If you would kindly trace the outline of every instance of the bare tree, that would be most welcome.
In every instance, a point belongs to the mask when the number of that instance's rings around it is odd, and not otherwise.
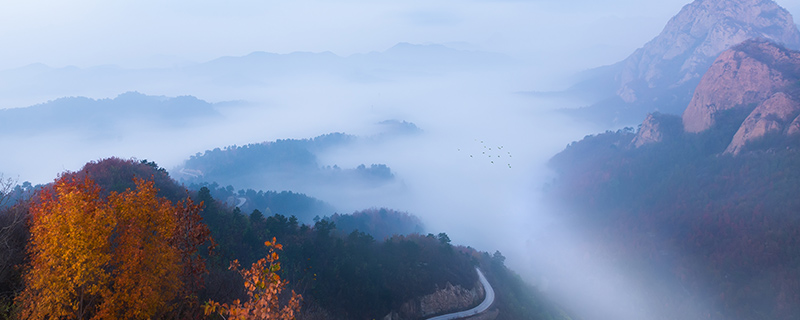
[[[25,247],[29,233],[26,222],[28,215],[27,203],[21,200],[15,189],[16,179],[6,178],[0,173],[0,319],[9,317],[11,301],[16,294],[21,288],[21,276],[20,269],[16,267],[25,261]]]
[[[9,178],[5,178],[0,172],[0,209],[5,208],[8,203],[11,199],[12,191],[13,193],[13,188],[16,184],[16,180]]]

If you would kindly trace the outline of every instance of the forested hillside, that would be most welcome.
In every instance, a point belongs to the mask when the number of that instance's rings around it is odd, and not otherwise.
[[[722,154],[746,115],[734,111],[718,114],[715,126],[701,133],[683,133],[678,116],[659,115],[663,136],[662,141],[635,147],[633,130],[629,129],[589,136],[572,144],[549,162],[559,175],[548,191],[574,214],[571,219],[600,230],[601,238],[620,245],[615,250],[621,255],[631,257],[687,289],[682,301],[696,300],[708,305],[713,319],[794,319],[800,316],[800,256],[795,248],[800,248],[800,201],[795,193],[800,189],[800,141],[789,139],[782,135],[769,136],[747,145],[740,155]],[[710,302],[702,297],[712,297]]]
[[[497,300],[491,314],[498,319],[562,319],[560,311],[503,265],[504,257],[497,251],[493,256],[467,247],[452,245],[446,233],[393,235],[397,231],[418,232],[421,224],[415,216],[384,209],[358,212],[351,216],[339,214],[319,219],[312,225],[300,223],[295,216],[263,213],[257,209],[248,212],[212,197],[213,191],[204,185],[195,191],[186,190],[170,178],[167,172],[153,162],[113,158],[89,163],[80,171],[65,173],[52,184],[43,186],[28,199],[21,197],[14,206],[4,206],[2,236],[8,245],[0,251],[5,258],[0,266],[0,315],[14,318],[48,318],[56,314],[66,318],[118,318],[123,312],[147,318],[214,319],[217,312],[230,312],[240,302],[254,301],[237,270],[265,270],[286,286],[272,303],[287,303],[285,311],[289,313],[294,302],[285,302],[294,293],[303,299],[295,315],[297,319],[377,319],[393,312],[406,320],[424,317],[417,305],[422,297],[450,287],[474,290],[478,284],[474,266],[480,266],[497,290]],[[299,195],[285,204],[288,212],[295,203],[318,203],[312,198]],[[57,226],[68,226],[82,231],[76,234]],[[456,311],[444,304],[436,312]],[[10,184],[1,195],[12,194]],[[358,229],[382,236],[380,240]],[[337,222],[343,223],[344,229],[337,229]],[[31,224],[18,223],[30,218]]]

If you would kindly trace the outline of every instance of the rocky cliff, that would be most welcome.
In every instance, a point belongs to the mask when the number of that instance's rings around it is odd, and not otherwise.
[[[800,52],[789,50],[779,45],[763,40],[749,40],[721,54],[700,82],[688,107],[682,116],[685,132],[698,133],[710,129],[715,125],[717,116],[728,110],[736,109],[747,115],[732,139],[725,153],[738,154],[747,143],[763,137],[769,133],[788,134],[798,133],[800,121],[797,117],[800,112]]]
[[[752,38],[761,38],[780,43],[791,48],[800,48],[800,34],[790,13],[771,0],[697,0],[685,6],[675,17],[670,20],[659,35],[622,62],[623,67],[618,77],[620,87],[617,93],[625,102],[635,102],[643,97],[650,96],[648,92],[678,87],[686,84],[691,85],[696,84],[717,56],[734,45]]]
[[[654,114],[649,114],[644,121],[638,131],[631,144],[635,147],[640,147],[643,145],[651,143],[661,142],[663,138],[663,132],[661,128],[660,122],[652,115]]]
[[[739,129],[733,138],[725,153],[739,154],[747,142],[753,141],[770,133],[781,133],[787,128],[787,124],[800,113],[800,104],[784,92],[778,92],[762,103],[751,112]],[[800,120],[799,118],[794,120]]]
[[[719,127],[739,128],[733,135],[724,153],[739,154],[749,142],[755,141],[768,135],[789,136],[800,134],[800,52],[789,50],[777,44],[764,40],[749,40],[721,54],[704,76],[694,93],[692,100],[682,116],[683,130],[688,133],[699,133]],[[665,137],[662,121],[652,115],[645,120],[632,143],[634,147],[661,141]],[[729,114],[742,116],[725,116]]]
[[[785,88],[797,77],[792,69],[792,65],[800,65],[800,53],[788,50],[772,43],[765,41],[748,41],[725,52],[717,59],[705,75],[696,89],[692,100],[683,115],[684,126],[686,131],[695,133],[703,131],[711,127],[714,123],[714,116],[722,111],[735,108],[749,108],[753,105],[764,101],[776,92]]]
[[[648,114],[645,120],[640,127],[630,144],[631,147],[637,148],[647,144],[660,142],[671,139],[678,135],[682,130],[681,119],[675,115],[665,114],[656,112],[654,113]]]

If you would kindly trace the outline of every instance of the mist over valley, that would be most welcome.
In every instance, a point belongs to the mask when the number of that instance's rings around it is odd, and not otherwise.
[[[62,17],[49,13],[33,18],[31,5],[19,4],[12,9],[30,22],[0,12],[1,28],[14,31],[0,37],[18,47],[0,55],[0,193],[0,222],[8,225],[0,239],[12,244],[0,269],[0,306],[16,306],[3,314],[23,319],[36,297],[29,273],[46,254],[30,245],[41,233],[48,201],[67,207],[65,190],[98,195],[93,203],[107,203],[117,224],[127,221],[124,199],[147,196],[149,180],[155,196],[191,214],[188,198],[201,205],[196,211],[215,243],[199,242],[192,256],[205,262],[204,285],[193,291],[194,302],[178,302],[165,291],[163,302],[177,307],[153,307],[150,318],[212,318],[223,315],[224,304],[209,314],[213,302],[248,298],[229,262],[254,267],[280,244],[282,267],[267,269],[289,283],[279,301],[297,309],[297,319],[424,319],[470,309],[488,296],[481,269],[498,296],[480,316],[486,319],[792,319],[800,313],[800,293],[795,192],[800,186],[796,157],[800,131],[799,58],[800,32],[792,17],[800,5],[791,1],[722,0],[668,1],[646,5],[626,0],[604,2],[498,1],[371,3],[356,0],[337,3],[188,3],[94,4],[82,2]],[[112,244],[102,272],[117,270],[123,246]],[[113,318],[106,304],[96,304],[88,313]],[[109,244],[129,236],[119,227],[108,233]],[[97,293],[98,301],[115,301],[111,289]],[[302,295],[305,302],[295,305],[289,291]],[[149,17],[153,23],[132,22],[133,17]],[[34,263],[20,258],[31,249]],[[122,277],[108,276],[110,289]]]

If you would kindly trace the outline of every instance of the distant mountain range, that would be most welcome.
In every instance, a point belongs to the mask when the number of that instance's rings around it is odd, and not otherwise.
[[[507,64],[511,59],[504,55],[484,52],[459,50],[436,44],[421,45],[405,43],[400,43],[384,51],[341,56],[328,52],[315,53],[307,52],[297,52],[285,54],[254,52],[244,56],[223,57],[203,63],[168,68],[130,69],[116,66],[72,67],[54,68],[39,63],[0,72],[0,108],[22,107],[49,99],[55,99],[66,96],[108,96],[131,90],[172,94],[199,94],[213,88],[225,89],[268,85],[275,79],[288,76],[317,75],[334,76],[346,81],[363,83],[390,81],[396,77],[441,74],[479,68],[490,68]]]
[[[587,96],[598,102],[588,107],[577,110],[572,113],[605,124],[629,124],[641,121],[648,112],[659,111],[664,113],[679,114],[686,108],[699,81],[720,53],[748,39],[765,39],[793,49],[800,49],[800,32],[790,13],[771,0],[696,0],[686,6],[670,20],[660,34],[626,59],[618,63],[586,72],[582,81],[569,90],[570,94]]]
[[[92,99],[84,97],[65,97],[28,107],[0,110],[0,136],[18,137],[38,135],[44,133],[72,133],[77,132],[93,136],[115,135],[121,130],[138,126],[143,128],[162,127],[180,127],[199,120],[215,118],[219,115],[212,104],[191,96],[170,97],[145,95],[137,92],[126,92],[113,99]]]

